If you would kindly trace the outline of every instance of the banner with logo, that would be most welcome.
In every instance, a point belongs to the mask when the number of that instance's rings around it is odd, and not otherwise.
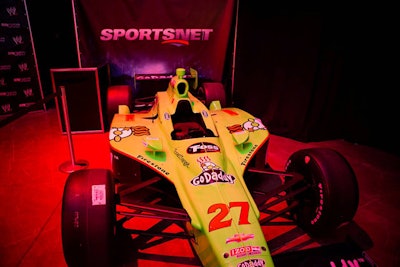
[[[34,54],[34,49],[30,29],[28,13],[26,7],[25,1],[15,0],[1,0],[0,3],[0,115],[8,115],[30,106],[40,101],[43,97],[39,79],[37,66]]]
[[[122,76],[132,77],[137,74],[159,74],[174,73],[177,67],[192,68],[198,71],[199,77],[216,81],[221,81],[232,27],[235,4],[235,0],[213,0],[191,1],[157,0],[117,0],[113,1],[103,0],[75,0],[74,5],[81,67],[92,67],[106,64],[110,65],[111,76],[115,77]]]

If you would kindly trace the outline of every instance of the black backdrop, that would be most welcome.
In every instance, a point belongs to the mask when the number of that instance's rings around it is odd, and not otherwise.
[[[268,5],[262,9],[252,1],[241,1],[239,9],[239,18],[235,88],[235,105],[242,107],[263,118],[271,132],[303,141],[317,141],[329,139],[345,139],[352,142],[374,146],[396,153],[400,153],[398,124],[399,106],[396,96],[399,85],[397,77],[394,42],[396,29],[395,16],[390,7],[381,5],[352,5],[348,3],[319,6],[302,4],[288,6]]]
[[[233,79],[233,103],[264,119],[271,133],[305,141],[317,141],[331,139],[343,139],[353,142],[376,147],[393,153],[400,154],[398,122],[399,106],[396,95],[400,85],[397,78],[394,40],[397,34],[394,7],[341,4],[337,2],[321,6],[300,4],[283,6],[266,2],[262,8],[257,1],[239,1],[238,31],[234,75],[226,79]],[[49,74],[49,68],[78,67],[78,59],[76,52],[73,20],[70,0],[65,0],[40,2],[32,0],[27,0],[44,95],[52,92]]]

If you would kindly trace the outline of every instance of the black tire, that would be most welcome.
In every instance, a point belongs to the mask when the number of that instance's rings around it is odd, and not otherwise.
[[[74,172],[69,175],[65,184],[62,202],[62,217],[61,221],[62,243],[65,261],[69,267],[107,267],[112,266],[115,229],[115,219],[116,221],[114,187],[110,170],[100,169],[86,169]]]
[[[132,108],[133,99],[131,86],[127,85],[114,85],[107,88],[107,113],[108,127],[110,126],[113,118],[116,113],[118,113],[119,105],[126,105],[130,108]]]
[[[298,226],[311,235],[318,236],[328,235],[343,224],[351,221],[356,213],[358,207],[359,197],[358,184],[353,170],[345,158],[340,154],[334,150],[326,148],[313,148],[300,150],[292,154],[289,158],[286,165],[286,171],[291,172],[298,173],[304,176],[304,179],[288,190],[287,193],[291,193],[298,189],[309,186],[306,190],[296,195],[288,200],[288,206],[292,203],[299,203],[290,212]],[[291,179],[287,177],[286,182]]]
[[[223,84],[215,82],[206,82],[202,84],[202,85],[199,89],[199,91],[201,95],[204,100],[204,103],[208,108],[212,101],[220,100],[221,107],[226,107],[226,93]]]

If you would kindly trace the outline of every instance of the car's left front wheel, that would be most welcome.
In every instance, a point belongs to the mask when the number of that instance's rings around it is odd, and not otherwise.
[[[70,267],[112,266],[113,258],[113,247],[115,232],[115,200],[113,181],[111,175],[111,171],[104,169],[84,169],[71,173],[68,177],[64,189],[62,204],[61,225],[63,252],[66,263]]]

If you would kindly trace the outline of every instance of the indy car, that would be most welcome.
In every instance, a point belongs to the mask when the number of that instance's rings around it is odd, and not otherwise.
[[[284,170],[274,170],[267,161],[267,150],[270,134],[264,123],[258,118],[236,107],[226,107],[226,100],[223,87],[221,83],[206,82],[195,88],[187,81],[185,68],[178,68],[166,84],[167,89],[156,92],[153,97],[133,100],[130,86],[120,85],[110,86],[108,93],[108,108],[112,118],[109,129],[109,140],[112,169],[81,169],[69,174],[66,181],[62,201],[62,242],[65,261],[70,267],[85,266],[117,266],[122,261],[119,257],[121,233],[126,233],[130,244],[151,246],[151,238],[157,237],[155,244],[176,238],[187,240],[200,266],[213,267],[275,266],[263,227],[280,217],[293,222],[311,236],[322,236],[351,221],[357,211],[359,194],[357,180],[352,168],[343,156],[334,150],[326,148],[299,149],[288,158]],[[145,228],[134,220],[147,218],[153,219],[177,226],[179,231],[169,232],[155,227]]]

